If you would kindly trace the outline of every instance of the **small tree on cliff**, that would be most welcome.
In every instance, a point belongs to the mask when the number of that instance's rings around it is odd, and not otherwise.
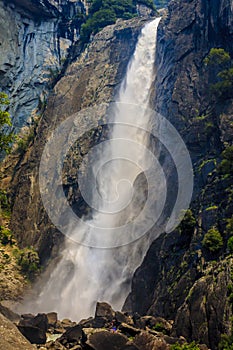
[[[11,145],[14,140],[14,136],[13,132],[7,130],[7,126],[8,127],[12,126],[10,115],[6,110],[6,106],[9,105],[9,101],[8,97],[5,93],[1,92],[0,93],[0,155],[4,152],[9,153],[11,149]]]

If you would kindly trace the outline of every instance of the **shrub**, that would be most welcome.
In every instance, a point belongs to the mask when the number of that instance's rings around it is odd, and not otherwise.
[[[196,221],[191,210],[189,208],[186,212],[184,217],[182,221],[179,226],[180,231],[185,234],[186,232],[188,235],[192,235],[193,234],[196,222]]]
[[[15,253],[17,259],[18,265],[21,266],[22,272],[26,274],[29,279],[33,278],[37,271],[38,273],[40,266],[40,260],[37,252],[32,248],[25,248],[21,250],[16,248]]]
[[[221,174],[226,176],[226,175],[228,176],[233,174],[233,146],[228,146],[222,153],[222,157],[223,159],[219,165],[218,169],[220,173]]]
[[[196,342],[193,342],[189,344],[187,343],[181,345],[177,343],[173,345],[171,345],[170,349],[173,350],[200,350],[199,346],[194,343]]]
[[[208,249],[209,251],[214,253],[215,252],[219,251],[222,248],[223,244],[223,240],[221,235],[219,231],[214,227],[213,227],[206,233],[202,242],[204,247]]]
[[[225,334],[221,336],[221,340],[218,347],[219,349],[220,350],[233,350],[233,335],[229,336]]]
[[[83,42],[87,42],[89,40],[91,33],[95,34],[107,25],[114,24],[116,20],[116,16],[113,10],[109,9],[102,9],[94,13],[93,17],[88,19],[86,23],[82,25],[81,30],[80,37]]]
[[[230,218],[226,219],[227,224],[226,227],[226,233],[232,235],[233,235],[233,216]]]
[[[6,228],[5,228],[2,226],[0,226],[0,240],[1,244],[6,245],[8,244],[13,245],[14,243],[13,235],[12,234],[10,230]]]
[[[8,131],[7,128],[12,126],[10,115],[5,109],[8,104],[9,106],[9,100],[7,94],[0,92],[0,153],[4,152],[9,153],[11,149],[11,146],[13,142],[15,137],[13,132]]]
[[[233,236],[229,238],[227,244],[228,250],[229,248],[230,253],[233,253]]]
[[[224,50],[225,49],[219,48],[212,48],[208,56],[204,59],[204,63],[209,67],[215,82],[215,83],[211,85],[211,91],[217,99],[226,99],[231,98],[233,91],[233,72],[232,61],[229,53]]]
[[[228,52],[227,52],[222,48],[212,48],[207,56],[204,60],[204,63],[207,65],[217,66],[222,65],[220,66],[228,64],[231,60],[231,58]]]
[[[23,135],[24,136],[18,137],[17,148],[17,152],[20,154],[24,154],[27,150],[30,144],[34,139],[35,135],[35,133],[34,129],[31,129],[28,133]]]

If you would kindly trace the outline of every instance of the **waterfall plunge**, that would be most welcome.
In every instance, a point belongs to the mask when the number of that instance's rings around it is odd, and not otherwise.
[[[149,96],[152,83],[156,45],[156,37],[159,20],[158,18],[145,25],[138,40],[135,52],[128,66],[127,73],[120,89],[117,108],[113,111],[115,124],[112,131],[111,138],[117,140],[111,143],[111,149],[103,149],[103,153],[108,152],[115,161],[109,163],[107,168],[103,167],[99,179],[99,192],[103,198],[103,203],[98,203],[98,209],[93,215],[89,230],[95,230],[91,232],[83,232],[83,236],[94,232],[96,241],[100,247],[102,238],[98,233],[98,226],[113,228],[134,219],[135,215],[135,202],[127,206],[128,201],[132,194],[131,187],[142,170],[137,164],[144,161],[144,148],[137,149],[130,143],[128,148],[124,142],[119,140],[129,140],[146,146],[147,140],[145,134],[131,127],[122,127],[120,122],[133,124],[135,116],[126,108],[126,104],[136,104],[140,106],[147,107],[149,103]],[[101,249],[84,246],[67,239],[60,261],[51,274],[36,302],[33,306],[33,311],[57,311],[60,318],[67,317],[74,320],[88,317],[93,314],[96,302],[101,301],[109,302],[115,309],[121,309],[124,302],[130,290],[130,283],[135,270],[141,262],[150,244],[148,237],[143,237],[133,243],[113,249]],[[149,124],[150,115],[145,113],[140,116],[142,120],[137,120],[137,126]],[[126,152],[128,158],[135,161],[121,160],[117,158],[119,152]],[[75,240],[75,235],[81,228],[77,227],[69,236]],[[110,235],[108,239],[115,241],[117,247],[117,237]],[[120,208],[127,207],[126,214]],[[110,214],[111,206],[114,214]],[[134,234],[132,231],[124,234]],[[102,153],[99,157],[103,157]]]

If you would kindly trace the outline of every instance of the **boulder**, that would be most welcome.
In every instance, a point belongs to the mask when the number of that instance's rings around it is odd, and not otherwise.
[[[89,335],[85,344],[88,345],[89,349],[94,350],[104,350],[102,349],[111,350],[124,350],[128,349],[135,350],[133,349],[138,350],[138,348],[134,347],[128,347],[134,344],[128,344],[128,339],[127,337],[123,335],[118,333],[114,333],[107,331],[102,330]]]
[[[140,334],[136,335],[135,339],[134,337],[134,342],[138,348],[140,350],[155,350],[153,349],[160,350],[169,350],[170,348],[168,344],[164,341],[164,339],[156,337],[146,332],[141,332]]]
[[[51,313],[47,313],[48,323],[49,326],[56,326],[58,320],[57,313],[55,312],[49,312]]]
[[[80,341],[83,336],[82,327],[81,325],[77,325],[67,330],[58,340],[60,343],[64,345],[68,343],[75,343]]]
[[[95,318],[99,317],[103,317],[107,319],[108,321],[112,321],[115,316],[115,312],[109,304],[104,302],[97,302],[95,314]]]
[[[123,324],[120,324],[119,329],[122,333],[129,337],[132,336],[134,337],[135,335],[140,333],[141,331],[141,330],[125,323],[121,323]]]
[[[23,335],[33,344],[44,344],[46,341],[46,333],[48,329],[48,319],[46,314],[39,314],[36,316],[30,315],[32,314],[28,314],[26,315],[22,315],[22,317],[18,325],[18,328]]]
[[[30,344],[26,338],[22,335],[14,324],[4,316],[0,313],[0,349],[5,350],[35,350],[34,346]]]

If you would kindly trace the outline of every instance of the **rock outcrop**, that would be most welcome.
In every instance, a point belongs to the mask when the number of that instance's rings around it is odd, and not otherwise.
[[[68,50],[79,34],[80,25],[75,16],[79,13],[84,12],[84,4],[80,1],[73,1],[67,0],[63,1],[43,0],[39,1],[31,0],[27,0],[21,1],[14,0],[10,1],[0,1],[0,43],[1,47],[0,68],[1,90],[8,94],[11,102],[10,111],[14,128],[18,131],[24,126],[32,124],[37,114],[43,109],[46,104],[49,90],[52,83],[59,73],[68,54]]]
[[[35,350],[34,346],[27,341],[20,332],[15,325],[0,313],[0,348],[6,350],[15,350],[13,349],[22,350]]]
[[[230,272],[232,265],[231,259],[226,257],[229,252],[227,248],[226,220],[232,217],[232,207],[229,195],[231,187],[230,183],[232,178],[224,178],[219,172],[218,164],[221,160],[222,150],[232,145],[233,139],[230,124],[233,120],[232,108],[232,99],[216,100],[211,91],[214,76],[209,74],[208,67],[204,64],[204,60],[211,48],[218,47],[223,48],[232,55],[233,23],[233,15],[231,1],[217,1],[213,4],[200,0],[194,0],[187,2],[175,0],[169,3],[167,14],[162,20],[159,29],[157,60],[157,77],[151,99],[159,112],[171,121],[183,137],[190,153],[194,168],[195,184],[191,208],[197,221],[191,232],[185,225],[171,234],[164,234],[152,244],[141,267],[136,271],[132,285],[132,292],[125,303],[125,310],[137,311],[144,314],[176,318],[177,331],[183,334],[189,339],[200,340],[209,345],[212,349],[216,349],[222,333],[230,333],[232,308],[227,291],[227,286],[231,280]],[[224,245],[221,251],[210,254],[203,246],[203,237],[211,227],[217,227],[224,237]],[[211,261],[219,259],[222,261],[215,263]],[[228,126],[222,126],[226,122]]]

